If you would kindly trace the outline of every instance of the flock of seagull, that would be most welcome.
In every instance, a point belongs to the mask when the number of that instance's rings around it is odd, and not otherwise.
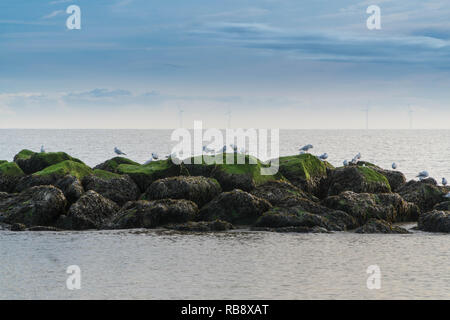
[[[353,157],[351,161],[346,160],[342,161],[344,166],[353,165],[357,164],[362,157],[360,152]],[[301,154],[307,153],[314,148],[312,144],[308,144],[299,148],[300,155]],[[230,149],[225,144],[221,149],[222,152],[226,152],[227,150],[233,150],[234,153],[238,152],[238,146],[234,144],[230,144]],[[428,171],[425,170],[420,172],[416,177],[421,181],[430,177]],[[145,166],[153,161],[159,160],[159,155],[152,151],[151,158],[144,163]],[[203,146],[203,153],[213,153],[217,150],[212,149],[207,146]],[[316,157],[323,161],[327,160],[329,156],[326,152]],[[113,151],[118,155],[128,155],[123,152],[116,146]],[[443,186],[447,186],[448,182],[444,176],[441,181]],[[43,144],[40,149],[40,153],[46,153],[44,146]],[[395,170],[399,167],[395,162],[392,165],[392,169]],[[246,152],[245,148],[240,148],[240,153],[245,154]],[[450,192],[444,196],[447,198],[450,198]],[[166,159],[170,157],[171,156],[166,156]]]

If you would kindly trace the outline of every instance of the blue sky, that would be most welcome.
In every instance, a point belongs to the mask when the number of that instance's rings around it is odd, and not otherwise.
[[[370,106],[370,128],[409,128],[408,111],[410,106],[414,113],[414,128],[447,128],[450,117],[450,19],[450,2],[443,0],[371,0],[367,1],[277,0],[240,1],[182,0],[160,1],[134,0],[1,0],[0,5],[0,128],[172,128],[179,124],[179,109],[184,110],[184,126],[192,126],[194,120],[204,120],[204,127],[224,127],[227,123],[227,110],[231,111],[232,127],[309,128],[365,128],[365,116],[363,109]],[[65,23],[67,17],[66,8],[73,3],[81,7],[82,30],[67,30]],[[366,26],[366,7],[374,4],[381,7],[381,30],[368,30]]]

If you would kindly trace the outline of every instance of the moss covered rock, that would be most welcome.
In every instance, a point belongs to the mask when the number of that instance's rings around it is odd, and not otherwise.
[[[329,196],[336,195],[344,191],[352,191],[358,193],[386,193],[391,192],[391,188],[386,177],[368,166],[348,166],[346,167],[342,167],[329,171],[327,182],[328,194]]]
[[[59,163],[68,160],[79,163],[83,163],[78,159],[74,158],[64,152],[39,153],[35,153],[28,150],[23,150],[13,158],[14,160],[19,166],[26,174],[30,174],[35,173],[44,169],[48,167]]]
[[[307,153],[293,156],[280,157],[280,173],[294,185],[307,192],[318,196],[320,193],[322,180],[327,177],[327,167],[325,163],[313,155]]]
[[[361,227],[355,230],[355,233],[370,234],[376,234],[380,233],[385,234],[406,234],[410,233],[409,231],[403,228],[396,226],[394,226],[390,223],[386,221],[378,219],[370,219],[368,222]]]
[[[66,160],[50,166],[33,174],[36,176],[43,176],[41,177],[50,176],[62,177],[68,175],[75,177],[79,179],[82,179],[87,176],[93,174],[93,170],[89,167],[83,163],[70,160]]]
[[[14,194],[0,193],[0,222],[11,224],[16,223],[21,223],[30,226],[48,225],[53,224],[60,215],[64,213],[66,205],[66,200],[62,192],[58,189],[52,186],[38,186],[36,187],[30,188],[19,194]]]
[[[91,190],[95,191],[104,197],[109,199],[115,202],[120,206],[124,205],[127,201],[134,201],[138,199],[140,195],[139,189],[132,179],[129,176],[125,175],[118,177],[109,177],[105,178],[94,175],[84,176],[82,183],[83,187],[86,191]]]
[[[250,193],[260,198],[264,199],[268,201],[274,206],[283,206],[284,203],[289,202],[291,198],[305,198],[314,201],[319,201],[316,197],[301,190],[287,181],[280,180],[278,181],[270,181],[263,184],[257,187],[252,191]]]
[[[113,158],[108,160],[94,167],[94,170],[97,169],[111,172],[116,173],[118,166],[122,164],[133,165],[138,165],[140,164],[129,159],[122,157],[115,157]]]
[[[406,201],[414,203],[419,206],[423,213],[430,210],[434,207],[433,206],[445,200],[444,195],[448,192],[447,188],[438,186],[435,180],[431,179],[420,181],[416,181],[412,180],[407,183],[400,188],[397,191]]]
[[[198,207],[194,202],[182,199],[164,199],[160,200],[150,201],[143,200],[132,202],[128,202],[121,210],[113,221],[112,224],[112,228],[118,229],[139,228],[153,228],[169,224],[178,223],[182,223],[196,219],[198,212]]]
[[[158,180],[152,183],[143,196],[143,199],[148,200],[169,199],[184,199],[193,201],[200,207],[209,202],[221,192],[221,188],[219,184],[215,179],[202,177],[202,176],[193,177],[181,176],[176,176]]]
[[[206,161],[206,157],[202,156],[191,158],[190,163],[188,160],[184,165],[189,174],[193,176],[197,176],[212,177],[218,181],[224,191],[230,191],[236,189],[240,189],[248,192],[252,190],[256,187],[267,182],[282,179],[281,173],[277,173],[274,175],[266,175],[262,174],[262,169],[268,167],[268,166],[256,158],[248,155],[240,155],[236,153],[216,154],[217,159],[222,158],[222,163],[207,164],[211,162]],[[197,158],[198,164],[195,164]]]
[[[67,215],[60,216],[57,222],[57,226],[62,229],[71,230],[100,229],[102,226],[107,224],[109,219],[112,219],[117,212],[119,212],[120,208],[116,203],[102,196],[94,191],[90,190],[81,196],[78,201],[71,206],[67,214]]]
[[[0,192],[8,192],[10,193],[14,191],[16,186],[20,180],[24,176],[24,172],[21,169],[17,164],[13,162],[9,162],[5,161],[5,162],[0,163]]]
[[[271,207],[270,203],[263,199],[258,198],[244,191],[237,189],[231,191],[222,193],[200,209],[199,219],[207,221],[222,220],[239,225],[251,225],[265,212]]]
[[[407,221],[417,221],[420,210],[417,206],[402,199],[400,195],[393,193],[378,194],[358,193],[350,191],[345,191],[336,196],[331,196],[323,200],[322,204],[330,208],[346,212],[355,218],[359,225],[363,225],[372,218],[385,220],[391,223]]]
[[[145,192],[150,185],[155,181],[159,179],[170,177],[183,175],[183,169],[181,165],[176,165],[170,160],[165,160],[153,161],[150,163],[145,165],[133,164],[121,164],[116,168],[116,172],[121,174],[125,174],[129,175],[138,186],[140,188],[141,192]]]
[[[402,186],[406,183],[406,178],[404,174],[402,172],[394,170],[387,170],[368,162],[362,161],[360,161],[356,164],[359,166],[365,166],[370,168],[381,174],[386,177],[393,192],[394,191],[395,192]]]

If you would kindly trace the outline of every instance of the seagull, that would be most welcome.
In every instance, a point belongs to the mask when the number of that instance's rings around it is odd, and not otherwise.
[[[343,163],[344,166],[348,166],[349,164],[348,160],[344,160]]]
[[[222,149],[222,152],[226,153],[225,152],[227,151],[227,147],[225,144]]]
[[[146,165],[150,164],[153,160],[153,158],[151,158],[145,162],[144,165]]]
[[[442,179],[442,185],[445,186],[449,183],[448,182],[446,178],[444,176]]]
[[[299,151],[303,152],[307,152],[314,147],[313,146],[312,144],[308,144],[304,146],[299,149]]]
[[[428,177],[429,175],[429,173],[427,171],[423,171],[421,172],[415,177],[419,178],[420,181]]]
[[[397,169],[397,165],[394,161],[394,163],[392,163],[392,169],[395,170]]]
[[[45,153],[45,149],[43,144],[40,149],[40,151],[41,153]]]
[[[115,146],[114,151],[117,155],[127,155],[121,151],[121,150],[116,147]]]
[[[326,160],[328,158],[328,154],[326,153],[325,153],[319,156],[320,161],[321,160]]]
[[[446,198],[450,198],[450,192],[448,193],[442,197]]]
[[[158,154],[156,153],[152,153],[152,159],[154,160],[158,160],[159,158]]]
[[[357,164],[358,162],[359,159],[360,161],[361,157],[361,153],[358,153],[351,161],[350,163],[353,164]]]

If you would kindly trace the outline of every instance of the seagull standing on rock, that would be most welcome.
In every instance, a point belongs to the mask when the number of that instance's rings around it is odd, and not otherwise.
[[[348,160],[344,160],[343,163],[344,166],[348,166],[349,164]]]
[[[40,151],[41,153],[45,153],[45,149],[43,144],[40,149]]]
[[[300,152],[307,152],[314,147],[313,146],[312,144],[308,144],[304,146],[299,149]]]
[[[152,153],[152,159],[154,160],[158,160],[159,158],[158,154],[156,153]]]
[[[446,178],[444,176],[442,179],[442,185],[445,186],[449,183],[448,182]]]
[[[392,163],[392,169],[395,170],[397,169],[397,165],[394,161],[394,163]]]
[[[324,160],[328,159],[328,155],[329,154],[325,153],[319,156],[319,159],[324,161]]]
[[[114,148],[114,152],[118,155],[126,155],[126,154],[116,147]]]
[[[416,177],[419,178],[420,181],[429,177],[429,173],[427,171],[423,171],[419,173]]]

